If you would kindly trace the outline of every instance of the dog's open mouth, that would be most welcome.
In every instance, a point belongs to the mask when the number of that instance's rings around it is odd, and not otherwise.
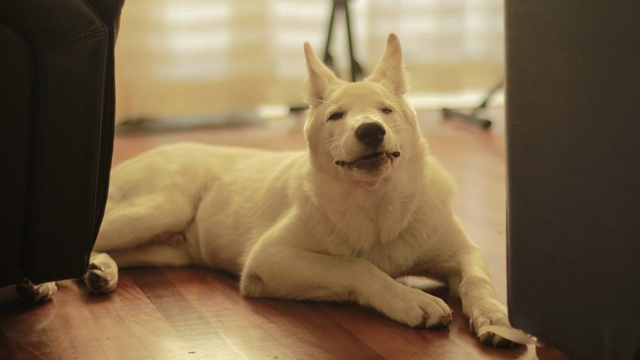
[[[375,169],[381,166],[388,159],[392,160],[400,156],[402,154],[398,151],[390,152],[378,151],[361,157],[354,160],[350,162],[342,160],[336,160],[335,164],[342,167],[346,166],[360,169],[371,170]]]

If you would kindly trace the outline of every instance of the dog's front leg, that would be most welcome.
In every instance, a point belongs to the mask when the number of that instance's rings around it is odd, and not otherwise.
[[[506,307],[498,301],[485,258],[479,248],[469,240],[458,220],[454,218],[453,225],[447,237],[451,240],[451,253],[444,257],[450,259],[447,263],[447,275],[452,295],[460,297],[463,308],[463,313],[470,319],[470,325],[476,333],[480,334],[480,330],[487,325],[495,325],[510,328]],[[511,342],[491,332],[480,335],[480,339],[485,344],[496,346],[511,346]]]
[[[497,299],[494,287],[489,275],[485,260],[481,252],[477,248],[473,247],[460,255],[459,263],[462,265],[459,273],[460,283],[458,290],[462,302],[464,314],[470,319],[470,325],[478,335],[482,329],[485,325],[496,325],[510,328],[506,307],[500,303]],[[480,335],[480,339],[483,343],[496,346],[506,346],[511,344],[501,337],[490,332]]]
[[[453,314],[444,301],[424,292],[399,283],[368,261],[360,258],[327,255],[310,251],[300,247],[301,241],[295,239],[263,238],[253,250],[246,263],[241,277],[241,290],[244,295],[252,297],[269,297],[291,299],[306,299],[332,301],[355,301],[362,305],[376,309],[395,321],[414,327],[436,328],[448,325]],[[270,236],[302,234],[299,230],[293,231],[282,231],[265,235]]]

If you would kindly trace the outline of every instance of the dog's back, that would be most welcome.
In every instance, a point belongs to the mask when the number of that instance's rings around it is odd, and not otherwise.
[[[234,202],[230,198],[246,200],[248,206],[270,201],[258,198],[265,195],[265,185],[273,186],[273,177],[284,176],[282,167],[294,158],[298,158],[303,154],[292,152],[273,152],[255,149],[217,146],[195,143],[180,143],[160,147],[120,164],[112,172],[110,191],[103,228],[120,229],[115,231],[100,231],[94,251],[110,251],[127,249],[141,245],[151,240],[163,240],[168,236],[186,231],[190,223],[195,219],[203,199],[213,200],[213,216],[225,217],[219,221],[227,225],[235,218],[234,214],[246,213],[247,209],[232,209]],[[283,190],[283,196],[271,196],[271,199],[283,199],[286,194]],[[134,229],[124,224],[135,224]],[[210,192],[217,192],[213,198]]]

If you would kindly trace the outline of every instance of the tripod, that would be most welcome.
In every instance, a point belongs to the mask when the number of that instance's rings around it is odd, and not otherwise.
[[[353,42],[351,31],[350,18],[349,13],[348,0],[334,0],[331,14],[329,22],[323,62],[336,73],[335,65],[333,58],[330,52],[330,46],[332,38],[333,29],[336,13],[341,11],[344,12],[348,44],[351,75],[351,81],[356,81],[362,79],[364,75],[362,67],[360,65],[354,57]]]
[[[333,4],[328,26],[325,48],[323,59],[324,64],[328,67],[335,73],[337,73],[333,56],[330,51],[330,47],[332,39],[334,24],[337,12],[338,13],[343,11],[346,24],[346,28],[348,44],[351,76],[351,81],[361,80],[364,76],[364,72],[361,66],[354,56],[354,45],[351,30],[351,26],[349,13],[348,0],[333,0]],[[291,106],[289,111],[293,112],[306,110],[308,106]]]

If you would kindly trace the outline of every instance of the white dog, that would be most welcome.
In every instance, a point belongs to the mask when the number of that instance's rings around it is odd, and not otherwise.
[[[111,292],[117,285],[117,267],[196,265],[225,270],[240,276],[240,289],[244,296],[337,301],[352,301],[377,310],[395,321],[417,328],[435,328],[447,326],[452,318],[451,310],[443,300],[393,279],[408,274],[426,275],[448,281],[451,293],[461,298],[464,312],[477,333],[485,325],[509,326],[506,309],[497,301],[484,258],[477,246],[471,242],[451,209],[450,200],[455,190],[454,181],[432,155],[418,127],[415,113],[403,98],[407,85],[399,40],[391,33],[384,55],[371,76],[360,82],[348,83],[339,79],[317,59],[308,43],[304,46],[309,75],[309,115],[305,127],[308,151],[287,153],[211,146],[190,143],[161,147],[125,162],[113,170],[106,213],[84,282],[95,292]],[[484,343],[496,345],[509,344],[504,338],[489,332],[479,336]]]

